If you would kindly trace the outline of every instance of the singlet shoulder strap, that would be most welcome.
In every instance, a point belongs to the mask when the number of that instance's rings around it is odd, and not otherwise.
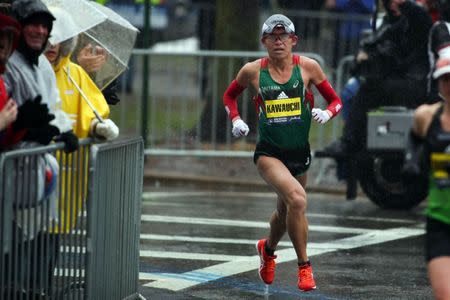
[[[260,65],[262,69],[268,67],[268,57],[265,57],[261,58],[261,60]],[[293,55],[293,62],[295,65],[299,65],[300,63],[300,56],[298,55]]]
[[[261,69],[266,69],[268,66],[268,57],[265,57],[261,58],[261,60],[260,65]]]

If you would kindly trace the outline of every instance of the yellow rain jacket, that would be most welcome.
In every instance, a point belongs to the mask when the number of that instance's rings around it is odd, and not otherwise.
[[[74,119],[75,123],[73,129],[75,134],[80,138],[86,138],[89,134],[90,125],[95,116],[91,108],[90,108],[68,76],[65,70],[69,71],[71,77],[83,91],[102,118],[107,118],[109,115],[109,107],[102,93],[81,66],[78,65],[70,61],[70,57],[62,57],[57,65],[53,67],[56,76],[57,84],[62,102],[62,109]]]
[[[74,84],[69,78],[67,72],[69,72],[71,77],[81,89],[96,109],[101,117],[106,119],[109,115],[109,107],[102,93],[82,67],[70,61],[70,56],[61,58],[58,64],[53,66],[62,103],[62,108],[75,122],[72,129],[78,138],[83,138],[88,137],[92,120],[95,119],[95,115]],[[58,208],[59,214],[58,223],[53,228],[52,232],[57,233],[67,233],[74,229],[77,217],[79,217],[80,212],[85,210],[83,205],[87,196],[88,160],[88,149],[80,147],[79,151],[72,154],[67,154],[61,151],[57,153],[57,158],[61,165],[61,190]]]

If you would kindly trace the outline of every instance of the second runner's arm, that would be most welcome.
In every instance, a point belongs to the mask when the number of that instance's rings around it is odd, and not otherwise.
[[[247,63],[239,72],[236,78],[230,84],[226,90],[223,96],[223,102],[228,116],[232,122],[233,126],[232,131],[233,136],[238,137],[247,136],[249,132],[249,127],[241,118],[238,110],[237,99],[247,87],[249,83],[250,73],[248,69],[250,69],[250,63]]]

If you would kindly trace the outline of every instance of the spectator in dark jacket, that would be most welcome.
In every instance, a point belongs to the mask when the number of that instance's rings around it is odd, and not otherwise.
[[[399,105],[414,108],[427,101],[427,75],[429,71],[429,62],[427,50],[428,33],[432,25],[431,18],[425,10],[414,2],[403,0],[382,0],[387,13],[380,28],[372,35],[361,42],[362,46],[356,57],[355,66],[355,73],[361,81],[361,86],[351,103],[348,119],[345,125],[342,138],[325,149],[332,154],[342,154],[358,152],[364,148],[367,128],[367,112],[371,109],[384,105]]]
[[[335,36],[339,38],[335,40],[333,52],[333,66],[337,66],[339,59],[346,55],[354,53],[357,50],[361,33],[370,28],[370,16],[373,12],[375,5],[375,0],[325,0],[325,8],[332,11],[342,14],[343,18],[336,18],[333,23],[335,30]]]

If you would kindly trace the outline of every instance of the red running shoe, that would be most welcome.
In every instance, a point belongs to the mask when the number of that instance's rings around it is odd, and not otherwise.
[[[314,279],[311,265],[309,263],[299,267],[298,272],[298,288],[302,291],[304,292],[316,289],[316,285]]]
[[[276,264],[275,260],[277,256],[275,255],[271,256],[267,255],[265,251],[265,247],[266,239],[262,239],[257,242],[256,246],[260,259],[259,275],[262,281],[267,284],[272,284],[273,280],[274,280]]]

